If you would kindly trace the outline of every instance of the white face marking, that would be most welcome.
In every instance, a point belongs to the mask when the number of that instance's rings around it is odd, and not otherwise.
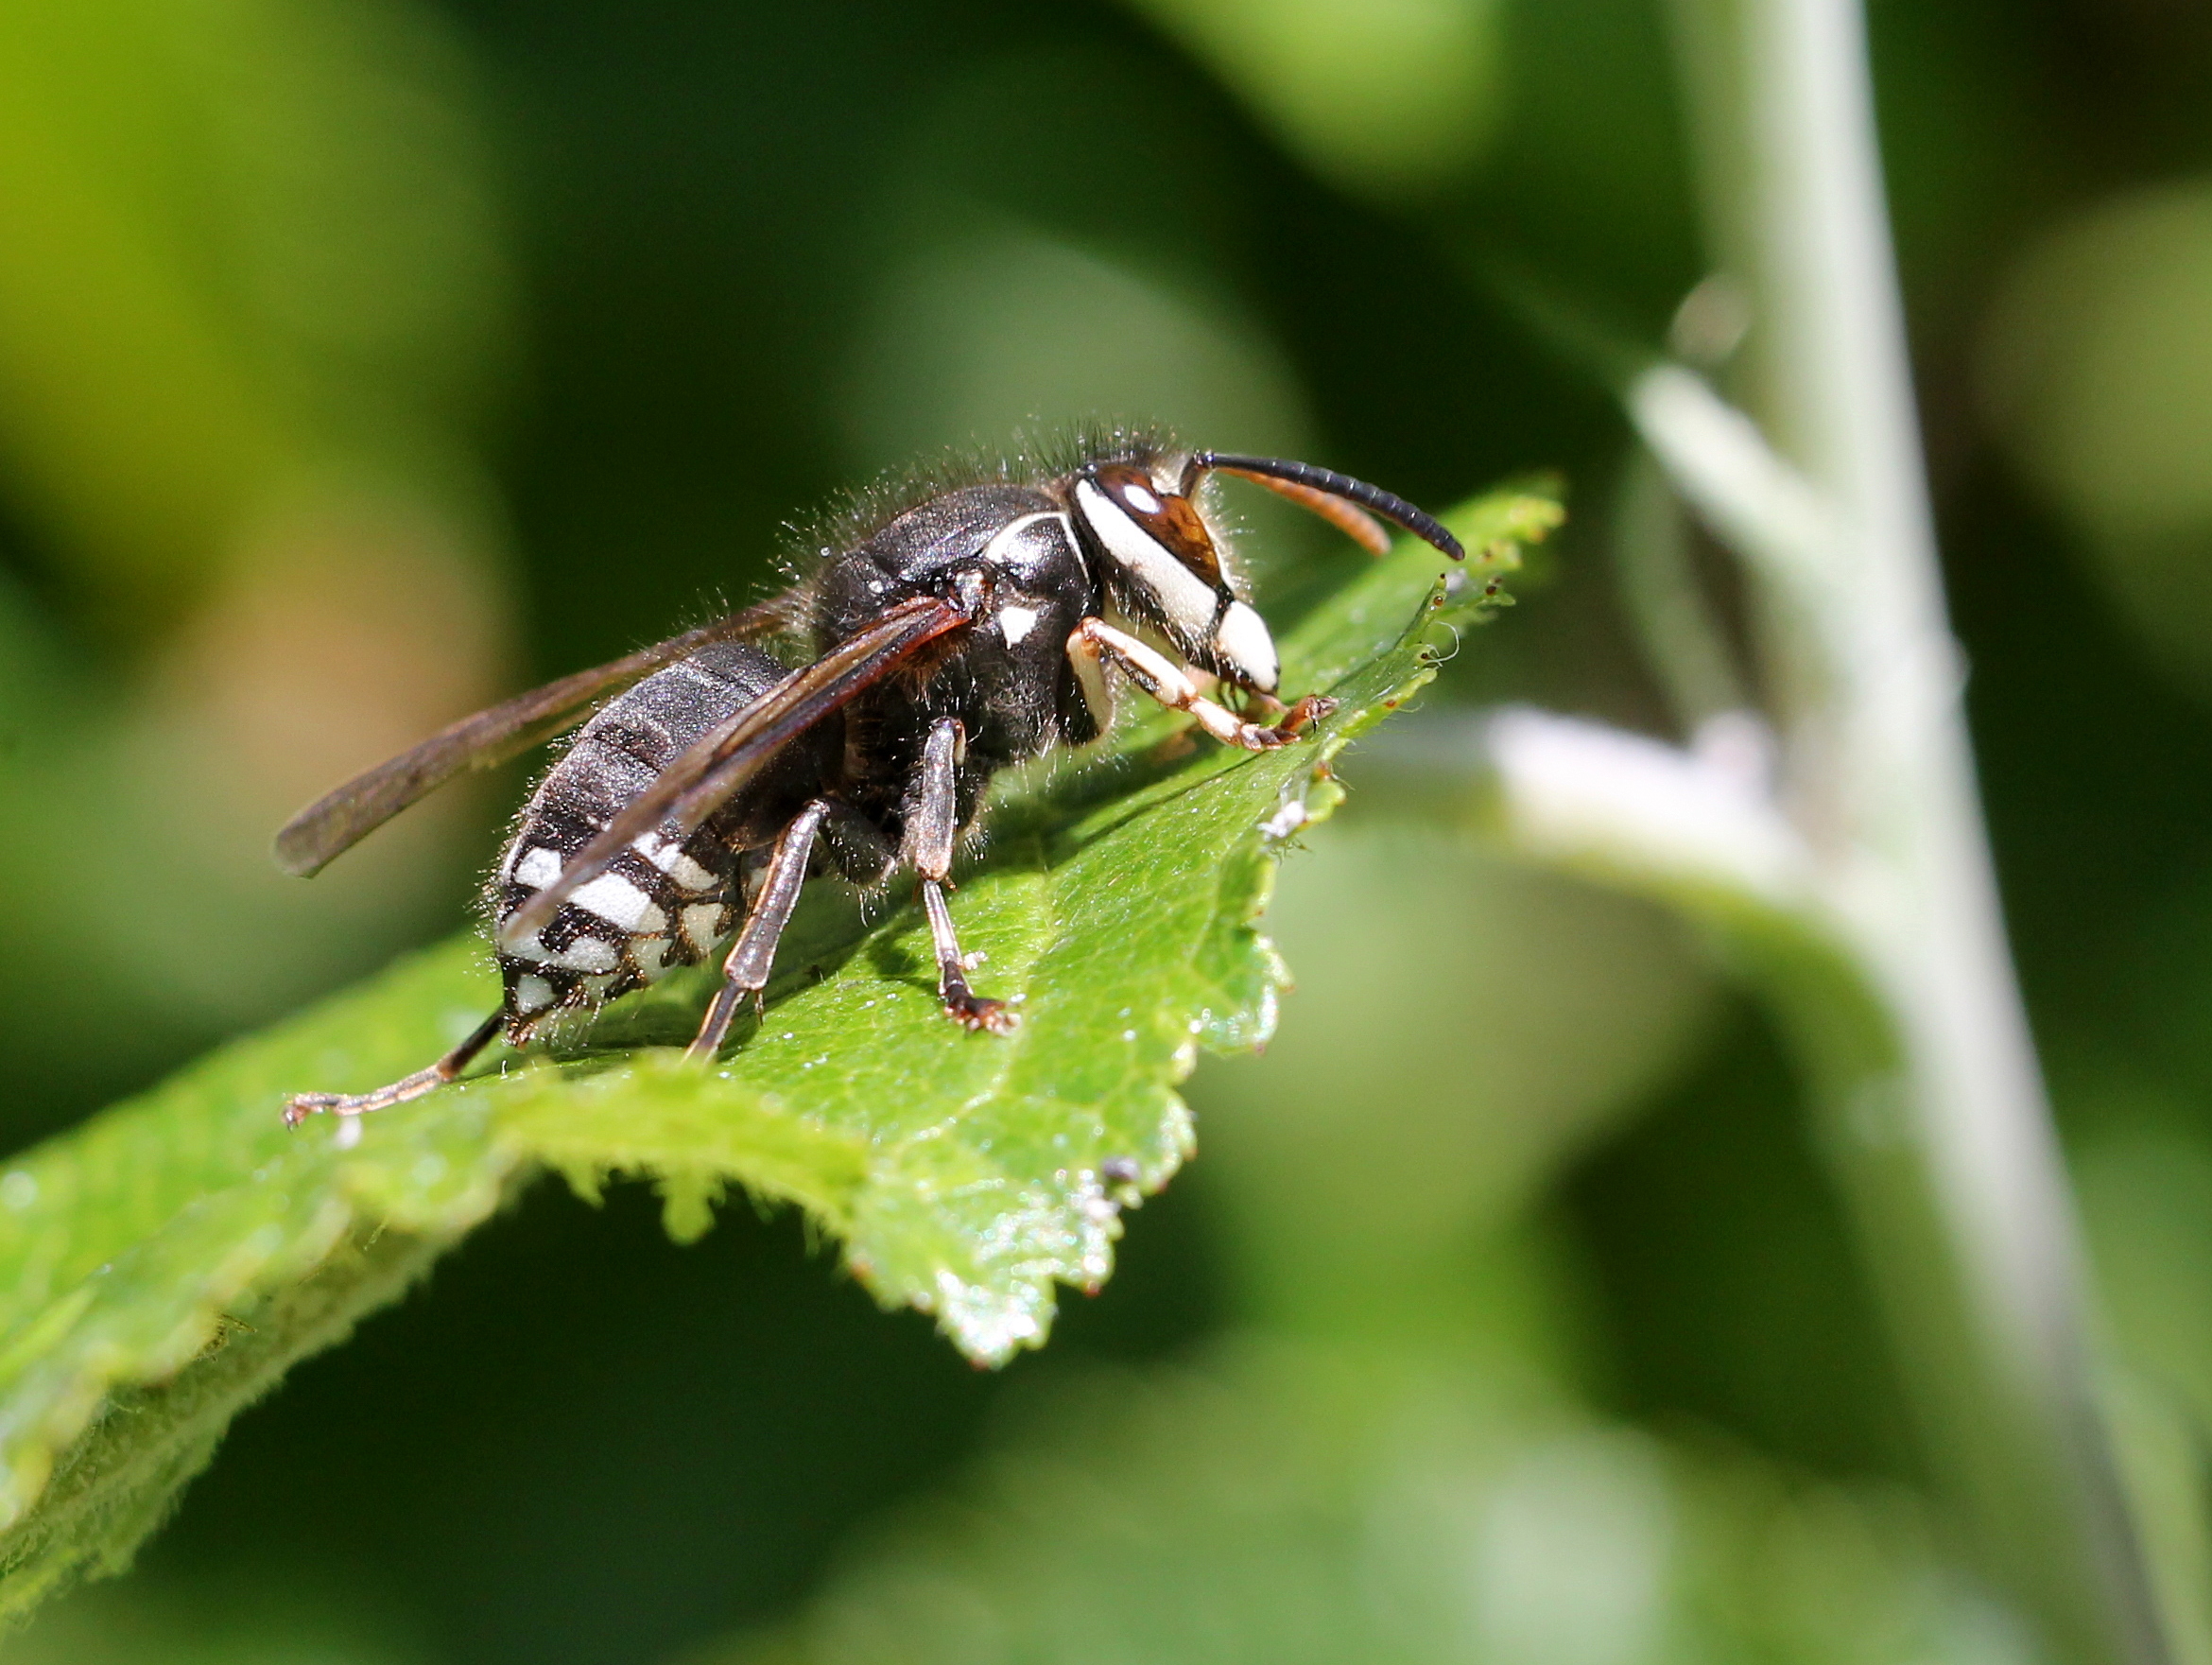
[[[1040,616],[1037,609],[1010,605],[1001,609],[998,614],[999,628],[1008,646],[1018,645],[1034,628]]]
[[[682,913],[682,928],[695,947],[703,952],[715,944],[717,933],[717,925],[723,911],[718,904],[701,904],[685,908]]]
[[[1202,639],[1214,616],[1218,598],[1211,585],[1194,574],[1089,480],[1083,480],[1075,488],[1079,506],[1109,555],[1156,601],[1167,625],[1189,640]]]
[[[542,890],[559,877],[564,862],[558,852],[548,847],[540,846],[529,849],[515,866],[513,872],[514,880],[534,890]]]
[[[1279,678],[1279,660],[1270,631],[1258,613],[1242,601],[1230,604],[1214,637],[1214,646],[1221,661],[1260,691],[1273,693]]]
[[[612,873],[604,874],[574,892],[570,902],[626,931],[658,930],[666,925],[665,916],[643,891],[626,877]]]
[[[526,975],[517,980],[513,996],[516,1011],[526,1015],[540,1012],[553,1005],[555,997],[550,983],[544,978],[534,975]]]

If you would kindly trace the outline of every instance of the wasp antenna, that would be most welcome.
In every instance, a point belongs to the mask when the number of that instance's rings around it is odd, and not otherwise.
[[[1465,550],[1458,539],[1434,517],[1384,489],[1320,466],[1300,461],[1201,451],[1193,454],[1184,469],[1185,489],[1209,470],[1231,472],[1267,481],[1281,481],[1365,508],[1419,537],[1454,560],[1465,560]]]
[[[1387,556],[1392,548],[1392,533],[1381,521],[1352,501],[1310,486],[1245,470],[1223,468],[1219,472],[1254,483],[1324,519],[1375,557]]]

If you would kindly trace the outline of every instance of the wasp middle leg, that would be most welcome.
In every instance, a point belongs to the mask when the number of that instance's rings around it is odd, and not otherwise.
[[[967,963],[959,944],[945,898],[958,830],[958,767],[965,752],[965,728],[958,719],[944,718],[934,724],[926,739],[907,814],[903,856],[914,865],[938,965],[940,996],[946,1015],[969,1028],[1005,1034],[1018,1027],[1019,1017],[1004,1002],[976,996],[966,980]]]

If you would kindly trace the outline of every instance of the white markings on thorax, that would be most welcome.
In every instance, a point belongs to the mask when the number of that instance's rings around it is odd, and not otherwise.
[[[1018,567],[1028,564],[1022,558],[1020,546],[1027,541],[1031,528],[1044,521],[1063,521],[1064,517],[1053,511],[1041,511],[1024,515],[1009,523],[991,538],[980,552],[980,560],[994,565]]]

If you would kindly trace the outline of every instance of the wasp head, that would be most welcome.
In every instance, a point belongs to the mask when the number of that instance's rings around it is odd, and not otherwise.
[[[1250,690],[1271,695],[1279,681],[1278,655],[1266,623],[1236,593],[1209,526],[1190,496],[1166,488],[1142,467],[1125,461],[1093,464],[1077,477],[1073,490],[1075,518],[1103,566],[1110,587],[1131,614],[1158,626],[1185,656],[1212,672]]]

